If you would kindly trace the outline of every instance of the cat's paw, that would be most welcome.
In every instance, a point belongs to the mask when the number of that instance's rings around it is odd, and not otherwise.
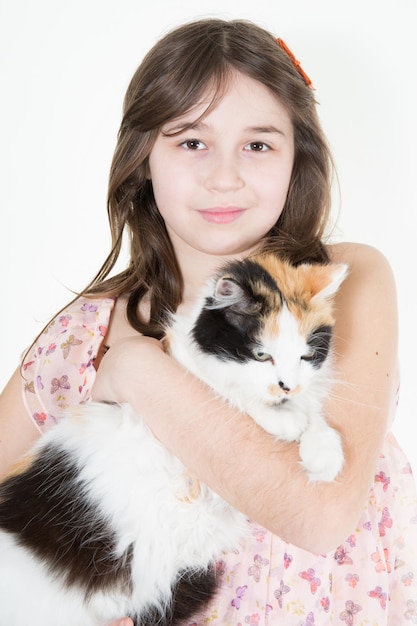
[[[308,416],[301,412],[295,412],[285,405],[275,406],[267,406],[263,405],[256,413],[252,411],[251,415],[262,428],[279,439],[288,442],[299,441],[302,434],[308,426]]]
[[[310,481],[321,481],[330,482],[334,480],[341,470],[344,464],[344,458],[342,442],[340,434],[335,430],[328,426],[325,428],[310,428],[305,431],[301,437],[299,450],[301,459],[301,464],[306,471]]]

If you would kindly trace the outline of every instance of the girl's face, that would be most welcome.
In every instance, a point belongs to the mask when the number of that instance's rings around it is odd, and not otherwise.
[[[196,119],[205,111],[211,97],[210,93],[190,112],[166,124],[159,135],[149,157],[149,166],[155,199],[179,259],[189,257],[190,252],[223,257],[248,255],[276,222],[282,212],[286,198],[294,159],[293,127],[287,111],[264,85],[244,75],[236,73],[225,95],[214,109],[196,123]],[[190,128],[184,129],[190,123]]]

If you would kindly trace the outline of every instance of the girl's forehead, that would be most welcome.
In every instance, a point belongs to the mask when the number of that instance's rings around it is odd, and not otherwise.
[[[185,111],[167,122],[164,127],[168,126],[178,128],[195,124],[203,120],[218,109],[222,109],[225,101],[234,100],[239,109],[246,107],[250,110],[257,111],[263,111],[268,114],[277,113],[292,126],[290,113],[285,105],[271,89],[259,81],[240,72],[234,71],[220,83],[214,81],[202,91],[201,95],[196,98],[196,102]]]
[[[208,84],[194,97],[194,101],[184,110],[170,120],[169,123],[177,121],[179,126],[183,122],[198,121],[205,117],[216,108],[230,89],[230,78],[225,76],[221,79],[212,77]]]

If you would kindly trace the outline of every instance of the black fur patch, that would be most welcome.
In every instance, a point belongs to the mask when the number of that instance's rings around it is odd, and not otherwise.
[[[132,546],[120,557],[115,556],[116,535],[95,504],[84,495],[79,469],[69,454],[57,446],[49,445],[43,452],[23,473],[10,477],[0,485],[0,529],[13,535],[16,541],[30,551],[49,568],[51,574],[61,580],[67,587],[78,586],[84,589],[86,600],[98,591],[108,592],[119,589],[129,595],[132,588],[131,572]],[[203,571],[186,571],[181,573],[173,589],[173,602],[164,614],[151,606],[140,615],[131,616],[137,626],[175,626],[193,616],[208,603],[216,591],[217,583],[214,567]]]
[[[213,597],[217,588],[217,579],[215,569],[216,568],[212,567],[207,570],[198,571],[183,571],[173,589],[173,602],[169,610],[163,613],[154,609],[149,609],[144,615],[132,617],[136,626],[177,626],[186,623],[202,610],[209,602]]]
[[[86,599],[96,591],[122,587],[129,590],[131,583],[131,548],[119,558],[114,553],[116,537],[108,521],[104,519],[97,506],[85,497],[79,478],[79,469],[69,455],[58,447],[50,445],[23,473],[9,478],[0,486],[0,528],[12,534],[18,543],[28,549],[48,566],[51,573],[61,579],[67,586],[78,585],[86,589]]]
[[[232,261],[228,264],[226,264],[222,270],[223,274],[231,273],[238,283],[244,286],[248,286],[250,291],[253,292],[251,285],[257,281],[264,283],[271,291],[279,291],[278,285],[274,279],[266,269],[259,264],[249,259],[246,259],[242,261]]]
[[[210,308],[212,300],[208,299],[194,326],[193,333],[193,338],[201,349],[208,354],[212,354],[223,360],[232,360],[243,362],[253,359],[253,349],[257,344],[257,338],[262,322],[262,318],[270,311],[270,306],[266,297],[259,288],[259,284],[263,284],[270,291],[281,294],[277,284],[270,274],[260,265],[246,258],[246,261],[238,261],[232,262],[224,268],[223,274],[229,274],[238,283],[245,293],[245,297],[256,305],[252,314],[246,310],[242,311],[237,307]]]
[[[310,360],[314,368],[319,369],[327,357],[330,349],[332,337],[332,327],[323,325],[312,332],[307,341],[308,345],[312,348],[312,357],[308,360]]]

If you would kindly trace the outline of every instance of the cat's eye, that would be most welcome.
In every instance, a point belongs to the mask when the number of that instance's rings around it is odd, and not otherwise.
[[[269,353],[265,352],[260,348],[259,347],[255,347],[252,351],[252,353],[255,359],[262,362],[271,360],[272,362],[272,357]]]

